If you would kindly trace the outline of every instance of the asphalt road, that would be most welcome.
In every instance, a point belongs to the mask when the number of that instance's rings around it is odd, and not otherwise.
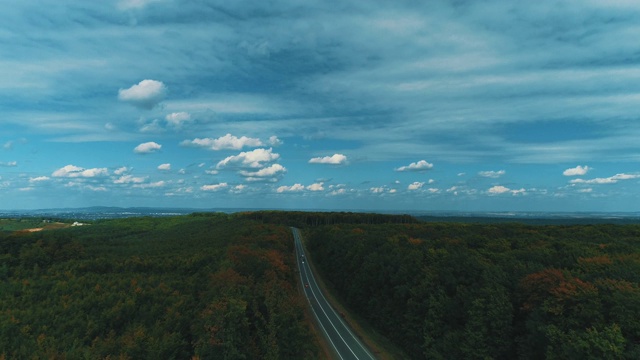
[[[304,254],[304,250],[301,241],[301,236],[297,228],[292,228],[296,249],[297,261],[300,275],[306,297],[310,304],[312,310],[328,342],[333,348],[339,359],[375,359],[344,321],[338,313],[330,306],[318,285],[315,279]]]

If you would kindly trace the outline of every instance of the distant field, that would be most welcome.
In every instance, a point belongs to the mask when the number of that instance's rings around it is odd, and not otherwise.
[[[0,219],[0,231],[10,232],[28,230],[36,231],[43,230],[50,230],[66,228],[72,225],[69,223],[65,223],[53,221],[37,218],[21,218],[17,219]]]

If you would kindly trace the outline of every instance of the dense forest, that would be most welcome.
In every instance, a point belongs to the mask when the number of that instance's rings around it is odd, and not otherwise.
[[[296,286],[295,260],[290,226],[303,227],[309,255],[339,300],[414,359],[640,359],[640,225],[557,225],[424,223],[405,215],[264,211],[232,214],[204,213],[173,217],[100,220],[75,228],[57,221],[29,219],[0,222],[0,359],[29,358],[72,359],[314,359],[323,357],[305,314],[306,304]],[[30,233],[29,228],[45,229]]]
[[[309,252],[325,279],[343,302],[415,359],[640,359],[640,225],[606,225],[538,226],[518,224],[479,224],[423,223],[419,224],[341,224],[306,228]]]
[[[0,232],[0,359],[23,359],[32,358],[65,359],[311,359],[322,357],[305,316],[305,303],[296,287],[295,266],[292,235],[289,228],[223,214],[195,214],[191,216],[160,218],[141,218],[99,221],[89,225],[50,231],[26,232]]]

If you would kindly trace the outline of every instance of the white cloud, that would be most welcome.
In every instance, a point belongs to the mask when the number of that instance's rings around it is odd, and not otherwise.
[[[200,189],[203,191],[218,191],[224,189],[228,187],[228,183],[224,182],[223,183],[207,185],[203,185]]]
[[[640,178],[640,175],[636,174],[629,174],[621,173],[613,176],[611,178],[617,181],[618,180],[626,180]]]
[[[584,189],[579,189],[578,192],[583,193],[590,193],[594,190],[591,188],[586,188]]]
[[[370,191],[375,194],[383,193],[385,190],[385,188],[383,187],[374,187],[370,188]]]
[[[325,164],[342,165],[347,163],[347,158],[345,155],[341,154],[335,154],[331,156],[320,157],[316,157],[309,160],[308,163],[317,164]]]
[[[159,144],[155,142],[148,142],[140,144],[134,148],[134,152],[141,154],[146,154],[155,152],[161,149],[162,145]]]
[[[245,147],[256,147],[264,145],[260,139],[243,136],[239,138],[228,133],[225,135],[216,139],[206,138],[197,138],[193,140],[186,140],[181,143],[181,145],[207,148],[213,150],[222,150],[226,149],[233,150],[239,150]]]
[[[431,193],[439,193],[440,191],[440,189],[436,188],[430,188],[427,190]]]
[[[29,180],[30,183],[41,182],[50,180],[50,178],[46,176],[41,176],[37,177],[31,177]]]
[[[511,191],[510,189],[504,186],[498,185],[492,187],[487,191],[491,194],[500,194]]]
[[[288,192],[297,192],[304,191],[305,189],[305,187],[301,184],[297,183],[291,186],[282,186],[278,187],[276,191],[279,193]]]
[[[279,164],[272,164],[271,166],[265,167],[257,171],[247,171],[245,170],[239,172],[242,176],[254,178],[269,178],[284,174],[286,172],[286,168]]]
[[[408,171],[425,171],[430,169],[433,168],[433,164],[429,163],[428,162],[424,160],[420,160],[420,161],[412,163],[407,166],[403,166],[395,169],[395,171],[401,172]]]
[[[425,183],[423,182],[414,182],[411,184],[409,184],[407,189],[410,190],[417,190],[422,188]]]
[[[98,168],[86,169],[72,165],[67,165],[53,172],[52,175],[54,177],[66,177],[73,178],[80,177],[89,178],[101,176],[108,175],[108,170],[105,168]]]
[[[579,165],[574,168],[571,168],[564,170],[563,175],[566,176],[580,176],[584,175],[590,170],[592,169],[587,166],[581,166]]]
[[[114,172],[115,175],[121,175],[129,171],[130,169],[126,167],[121,167],[117,169]]]
[[[164,163],[166,164],[162,164],[157,167],[158,170],[165,171],[171,170],[171,164],[169,163]]]
[[[634,174],[630,174],[620,173],[613,176],[605,178],[596,178],[587,180],[583,179],[574,179],[569,182],[572,184],[612,184],[616,183],[621,180],[628,180],[633,179],[640,178],[640,175]]]
[[[158,181],[156,182],[151,183],[147,183],[137,184],[133,185],[134,188],[142,188],[140,189],[155,188],[163,187],[167,184],[166,183],[165,181]]]
[[[271,146],[278,146],[283,144],[283,142],[276,136],[271,136],[268,141]]]
[[[506,173],[505,170],[501,170],[497,171],[481,171],[477,174],[482,177],[494,178],[498,178],[505,174]]]
[[[119,89],[118,96],[119,100],[130,103],[137,107],[145,109],[151,109],[164,99],[167,89],[163,83],[159,81],[146,79],[148,80],[143,80],[127,89]]]
[[[314,191],[323,191],[324,189],[324,183],[320,182],[319,183],[315,183],[310,185],[306,187],[307,190]]]
[[[231,191],[231,192],[236,193],[241,193],[245,188],[246,190],[247,186],[243,184],[239,184],[239,185],[234,186]]]
[[[135,177],[131,175],[122,175],[121,177],[115,180],[114,181],[115,184],[125,184],[132,183],[139,184],[137,183],[142,183],[147,179],[144,177]]]
[[[70,182],[64,185],[64,186],[69,188],[78,187],[84,189],[85,189],[96,192],[103,192],[107,191],[107,188],[103,186],[94,186],[89,184],[85,184],[80,182]]]
[[[7,167],[16,167],[18,163],[16,162],[18,161],[12,161],[8,162],[0,162],[0,166]]]
[[[219,171],[217,170],[205,170],[205,173],[211,175],[215,175],[219,174]]]
[[[168,123],[176,127],[178,127],[182,125],[182,123],[186,122],[191,120],[191,115],[187,112],[173,112],[175,113],[167,114],[165,118]]]
[[[107,190],[107,188],[103,186],[95,186],[87,184],[87,185],[83,186],[87,189],[96,192],[106,192]]]
[[[244,168],[261,168],[265,166],[265,163],[269,163],[278,159],[280,155],[272,152],[272,148],[266,149],[261,148],[248,152],[242,152],[239,154],[234,156],[230,156],[218,162],[217,167],[218,169],[230,166],[238,166]]]

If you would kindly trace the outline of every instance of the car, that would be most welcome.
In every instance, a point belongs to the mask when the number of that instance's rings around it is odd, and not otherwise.
[[[309,284],[307,283],[305,283],[305,288],[308,288],[309,286]]]

